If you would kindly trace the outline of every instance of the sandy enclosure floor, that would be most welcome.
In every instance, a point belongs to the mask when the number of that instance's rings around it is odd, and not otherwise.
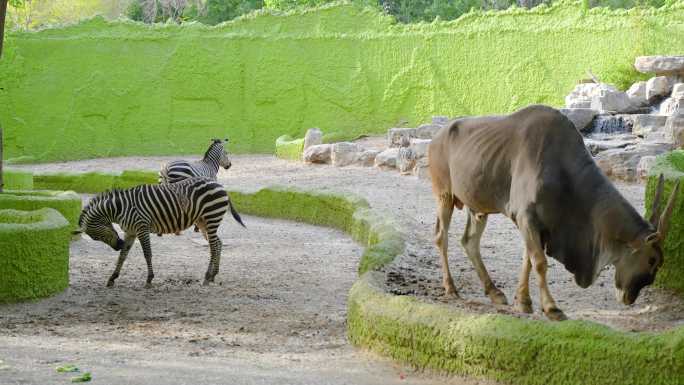
[[[407,234],[408,244],[407,252],[386,269],[388,291],[402,295],[413,295],[428,301],[444,302],[438,253],[431,241],[435,218],[435,203],[429,181],[410,176],[401,176],[397,172],[352,166],[343,168],[284,161],[270,156],[250,156],[234,156],[233,167],[229,170],[221,170],[219,180],[228,186],[251,191],[270,185],[283,185],[331,191],[351,192],[366,198],[374,209],[395,219],[400,230]],[[614,271],[612,267],[606,269],[594,285],[587,289],[580,289],[562,265],[551,259],[548,277],[551,290],[558,304],[570,318],[594,320],[622,330],[662,330],[684,324],[684,301],[664,290],[645,288],[635,305],[627,306],[618,303],[614,297]],[[523,245],[516,228],[508,219],[500,215],[490,215],[481,246],[483,258],[492,278],[512,303],[521,261]],[[506,313],[526,318],[508,306],[493,307],[484,293],[475,271],[460,245],[460,240],[465,222],[465,212],[457,211],[454,215],[450,231],[450,267],[462,300],[449,300],[450,304],[473,311]],[[28,167],[38,171],[69,170],[76,171],[104,170],[111,164],[119,169],[134,168],[158,169],[160,164],[171,158],[120,158],[113,161],[100,159],[87,161]],[[639,211],[643,212],[644,185],[616,183],[619,190]],[[534,318],[543,318],[539,311],[538,292],[533,273],[530,284],[535,310]]]

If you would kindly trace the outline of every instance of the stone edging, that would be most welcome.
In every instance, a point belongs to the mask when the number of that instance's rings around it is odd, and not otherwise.
[[[12,190],[6,190],[0,196],[0,209],[9,209],[30,211],[45,208],[51,208],[57,210],[63,217],[67,219],[72,228],[76,228],[81,209],[81,199],[77,194],[72,191],[34,191]]]
[[[76,173],[53,173],[35,174],[33,177],[34,188],[44,190],[65,190],[74,191],[80,193],[97,193],[114,188],[127,188],[136,186],[142,184],[154,184],[158,183],[158,177],[157,173],[148,171],[130,170],[126,170],[118,174],[98,172]]]
[[[33,176],[32,172],[28,171],[19,170],[11,169],[4,169],[3,173],[3,177],[4,189],[21,190],[29,190],[34,188],[33,183]]]
[[[276,138],[275,149],[275,153],[276,157],[283,159],[294,160],[300,160],[303,152],[304,138],[294,139],[289,135],[284,135]]]
[[[684,294],[684,185],[682,185],[674,207],[669,227],[668,235],[664,247],[665,261],[657,276],[656,285],[676,290],[680,294]],[[650,169],[645,194],[645,205],[647,209],[646,217],[649,217],[659,176],[662,172],[665,178],[665,186],[661,203],[661,210],[663,209],[677,180],[684,182],[684,150],[676,150],[657,157],[654,166]]]
[[[0,270],[2,278],[0,282],[0,303],[21,301],[48,296],[64,290],[68,286],[69,280],[69,245],[71,225],[57,210],[50,208],[43,208],[35,211],[0,210]]]

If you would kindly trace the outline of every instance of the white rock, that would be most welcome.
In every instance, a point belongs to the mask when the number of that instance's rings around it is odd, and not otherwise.
[[[619,91],[618,90],[602,89],[596,94],[592,96],[590,107],[595,110],[604,111],[619,112],[617,113],[632,111],[634,108],[630,99],[625,92]]]
[[[362,152],[357,160],[357,163],[362,166],[367,167],[373,166],[375,161],[376,156],[381,152],[378,150],[373,149],[369,149]]]
[[[684,83],[677,83],[673,85],[672,90],[671,97],[675,99],[680,99],[684,98]]]
[[[388,131],[388,147],[392,148],[393,147],[399,147],[403,141],[407,141],[411,139],[416,137],[416,128],[390,128]]]
[[[357,144],[349,142],[341,142],[332,144],[331,156],[332,166],[343,167],[352,164],[357,161],[363,149]]]
[[[651,132],[662,131],[667,121],[667,116],[648,114],[636,114],[631,116],[633,122],[632,129],[632,134],[643,136]]]
[[[670,93],[672,89],[672,85],[669,79],[665,76],[657,76],[648,80],[646,86],[646,100],[652,100],[652,98],[660,96],[666,96]]]
[[[673,143],[675,149],[683,148],[684,144],[684,110],[680,110],[668,118],[665,127],[665,138]]]
[[[602,90],[617,91],[617,89],[609,84],[601,83],[583,83],[576,85],[572,92],[566,96],[565,100],[566,102],[566,108],[591,108],[592,99],[595,95],[599,95]]]
[[[322,144],[322,139],[323,135],[320,129],[316,128],[311,128],[307,130],[304,139],[304,145],[303,149],[305,150],[314,145],[318,145]]]
[[[442,126],[447,125],[450,119],[446,116],[433,116],[432,119],[432,124],[434,124]]]
[[[375,158],[375,166],[383,168],[395,168],[397,163],[397,159],[399,148],[391,148],[377,154]]]
[[[397,168],[401,174],[406,174],[411,172],[416,163],[416,157],[414,151],[409,147],[403,147],[399,149],[397,156]]]
[[[666,74],[669,73],[679,73],[684,72],[684,56],[642,56],[636,58],[634,66],[637,71],[644,73]]]
[[[649,169],[654,165],[656,160],[656,156],[642,156],[637,165],[636,171],[636,175],[637,179],[644,180],[647,178]]]
[[[437,132],[442,128],[442,126],[435,124],[426,124],[419,126],[416,130],[416,137],[422,139],[432,139]]]
[[[594,118],[599,112],[590,108],[565,108],[558,110],[562,113],[574,124],[578,131],[582,131],[586,129]]]
[[[624,148],[607,150],[598,154],[595,159],[597,164],[608,177],[630,181],[635,181],[637,176],[637,167],[641,158],[645,156],[655,156],[671,150],[672,145],[668,143],[643,142]]]
[[[643,106],[647,104],[648,100],[646,96],[646,92],[647,84],[645,81],[640,81],[633,84],[626,92],[629,98],[633,105],[638,106]]]
[[[303,154],[303,158],[305,162],[314,163],[329,163],[331,160],[331,154],[332,144],[321,144],[319,145],[313,145],[306,149]]]
[[[426,139],[412,139],[410,143],[410,147],[413,151],[415,155],[416,159],[424,158],[427,157],[429,146],[432,140]]]

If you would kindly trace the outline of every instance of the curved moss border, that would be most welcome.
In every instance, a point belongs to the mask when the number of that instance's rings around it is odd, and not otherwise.
[[[10,209],[30,211],[45,208],[51,208],[57,210],[63,217],[67,219],[72,228],[76,228],[81,209],[81,198],[75,193],[71,191],[25,191],[7,190],[0,194],[0,209]]]
[[[275,154],[277,158],[292,160],[301,160],[303,155],[304,145],[304,138],[295,139],[288,135],[284,135],[276,138],[275,149]],[[331,143],[354,140],[365,136],[364,135],[356,136],[341,132],[331,132],[333,133],[324,134],[322,138],[322,143]]]
[[[4,189],[13,190],[29,190],[33,189],[33,173],[29,171],[25,171],[12,169],[3,169],[3,177]]]
[[[143,184],[158,184],[158,175],[156,172],[137,170],[126,170],[119,174],[113,173],[94,172],[80,173],[51,173],[37,174],[33,176],[33,184],[36,189],[53,190],[69,190],[81,193],[99,193],[114,188],[128,188]]]
[[[13,302],[49,296],[65,289],[69,283],[68,269],[69,265],[69,248],[71,225],[57,210],[50,208],[44,208],[34,211],[0,210],[0,270],[2,278],[0,282],[0,303]]]
[[[375,270],[393,261],[395,257],[404,251],[404,238],[389,221],[376,215],[365,200],[354,196],[305,191],[283,188],[267,188],[254,193],[229,191],[239,211],[254,215],[281,218],[334,227],[350,233],[353,238],[366,246],[359,267],[360,278],[351,289],[348,301],[348,334],[351,342],[422,368],[430,368],[456,374],[488,378],[519,384],[608,384],[612,383],[637,384],[678,384],[684,382],[684,326],[662,333],[639,333],[621,332],[599,324],[585,321],[568,321],[560,323],[522,319],[501,315],[475,315],[455,310],[443,305],[424,303],[410,297],[389,295],[381,289],[384,276]]]
[[[657,276],[656,285],[676,290],[680,295],[684,295],[684,186],[681,186],[673,211],[670,223],[668,236],[664,245],[664,263]],[[663,209],[677,180],[684,182],[684,150],[679,150],[657,156],[656,162],[649,172],[645,196],[645,205],[647,209],[647,217],[649,217],[659,176],[662,172],[665,178],[665,184],[660,208]],[[684,373],[682,381],[684,384]]]

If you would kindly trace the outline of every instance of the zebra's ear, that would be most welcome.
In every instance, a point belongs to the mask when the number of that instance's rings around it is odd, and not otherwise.
[[[226,143],[230,142],[229,141],[229,138],[225,138],[224,141]]]
[[[80,228],[78,228],[72,231],[72,235],[78,235],[83,233],[83,230]]]

